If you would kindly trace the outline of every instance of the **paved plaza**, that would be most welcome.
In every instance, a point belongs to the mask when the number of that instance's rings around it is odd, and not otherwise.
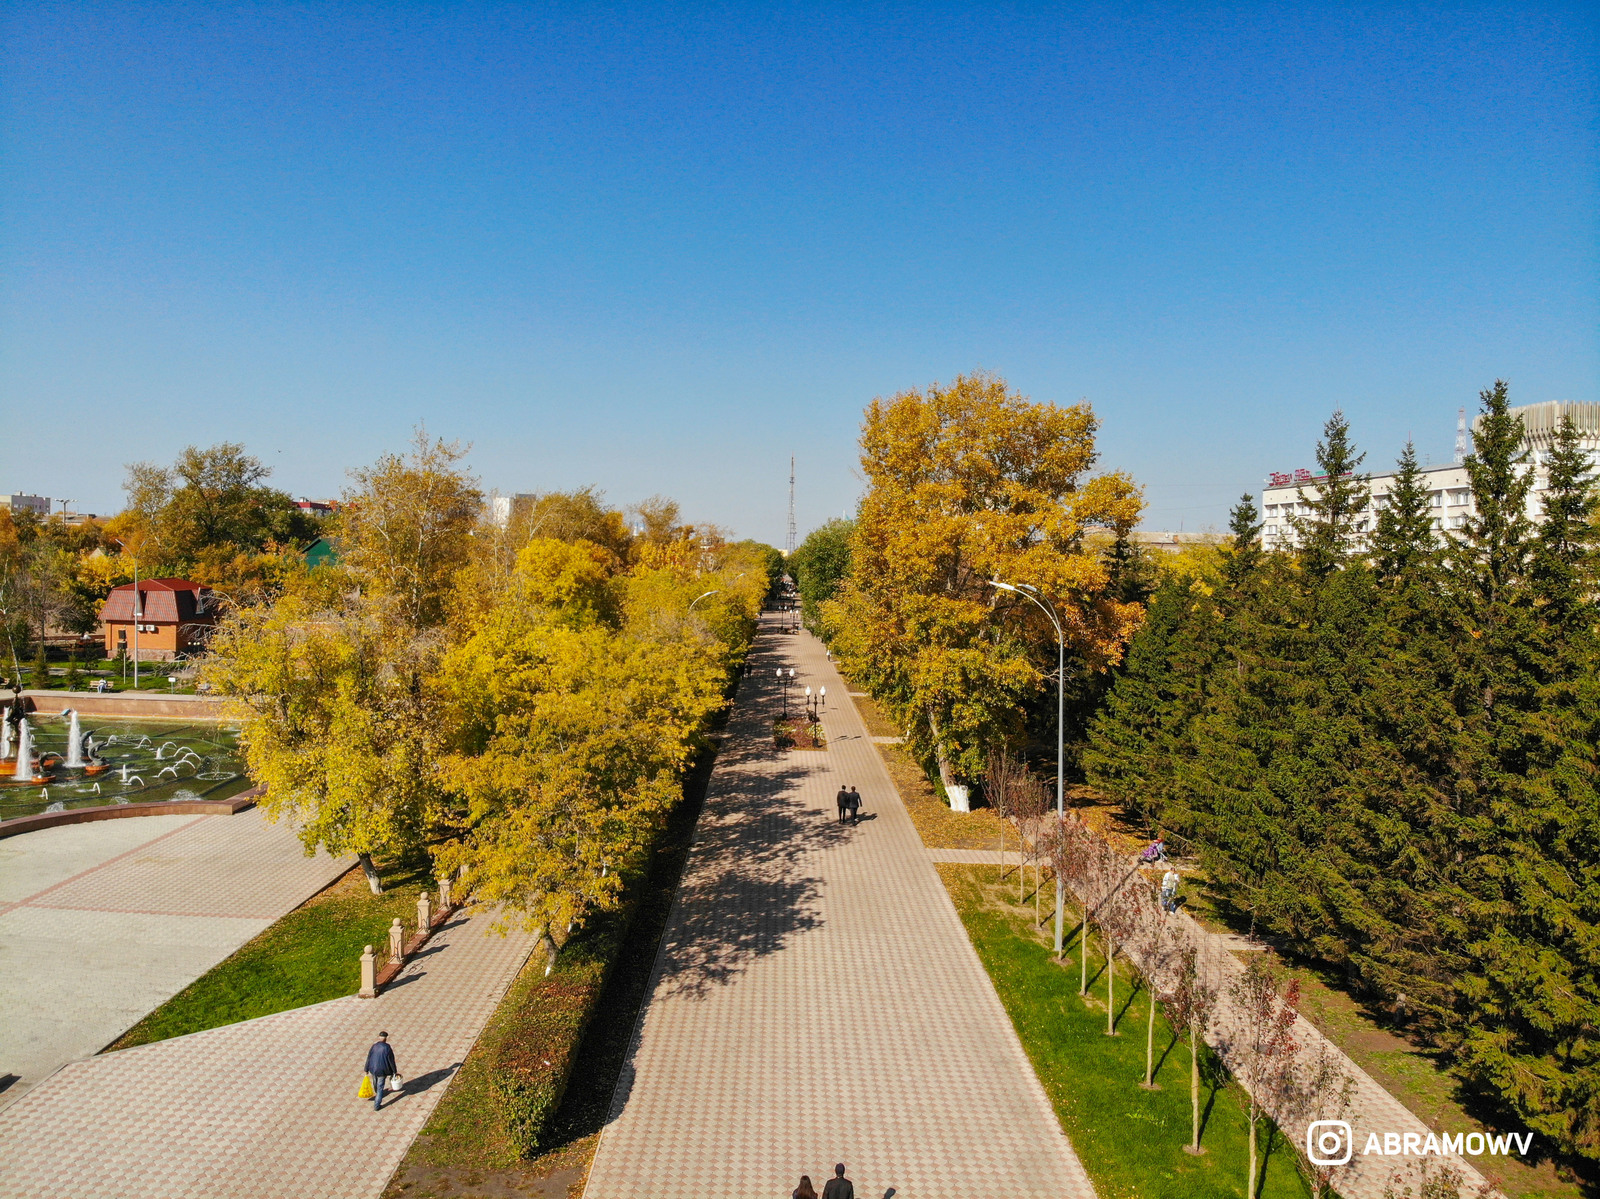
[[[535,943],[523,932],[502,937],[488,930],[493,912],[452,918],[376,1001],[346,998],[72,1063],[0,1114],[0,1199],[377,1199]],[[365,1053],[380,1028],[389,1031],[407,1088],[380,1113],[357,1095]]]
[[[588,1199],[785,1196],[805,1172],[819,1189],[836,1161],[847,1163],[859,1197],[876,1199],[892,1186],[898,1199],[1086,1199],[1094,1194],[864,728],[820,644],[807,634],[782,634],[770,623],[757,642],[659,958],[651,993],[588,1181]],[[797,670],[789,707],[798,710],[804,685],[827,686],[827,751],[773,751],[769,724],[783,702],[772,672],[780,664]],[[837,825],[834,795],[842,783],[856,785],[865,801],[859,826]]]
[[[354,859],[333,860],[324,851],[309,859],[289,826],[268,823],[258,808],[239,813],[153,816],[61,826],[0,840],[0,1013],[0,1074],[19,1076],[0,1096],[0,1107],[17,1101],[26,1090],[67,1062],[96,1053],[165,1000],[348,869]]]

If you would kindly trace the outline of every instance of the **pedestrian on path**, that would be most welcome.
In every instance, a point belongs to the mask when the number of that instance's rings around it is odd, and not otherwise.
[[[803,1175],[800,1180],[799,1185],[792,1193],[791,1199],[819,1199],[808,1175]]]
[[[838,812],[838,823],[845,823],[849,807],[850,790],[842,785],[836,797]]]
[[[825,1186],[823,1193],[823,1199],[854,1199],[854,1191],[852,1182],[845,1177],[846,1166],[842,1163],[835,1165],[835,1177],[829,1180]]]
[[[1169,914],[1174,913],[1177,908],[1176,894],[1180,881],[1180,876],[1174,871],[1169,869],[1163,876],[1160,891],[1160,901],[1162,909]]]
[[[861,805],[861,797],[853,785],[849,792],[847,803],[851,824],[855,825],[859,823],[859,812]]]
[[[385,1090],[390,1078],[399,1074],[394,1053],[387,1040],[388,1035],[386,1031],[381,1031],[376,1042],[369,1048],[364,1071],[371,1077],[374,1091],[374,1110],[380,1110]]]

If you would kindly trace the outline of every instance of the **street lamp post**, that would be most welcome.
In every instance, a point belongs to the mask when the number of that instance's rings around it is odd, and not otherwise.
[[[133,582],[134,626],[133,659],[134,689],[139,690],[139,635],[142,617],[137,560],[134,556],[134,578]],[[122,540],[116,539],[118,544],[126,550],[126,545]]]
[[[1058,821],[1064,818],[1064,636],[1061,624],[1052,606],[1046,604],[1039,596],[1035,587],[1027,584],[1011,584],[991,579],[989,585],[998,589],[1018,594],[1034,603],[1050,618],[1058,638],[1058,697],[1056,798]],[[1064,936],[1064,881],[1058,869],[1056,880],[1056,900],[1054,934],[1054,951],[1058,959],[1062,956]]]
[[[690,603],[687,611],[692,612],[698,603],[712,595],[720,593],[721,589],[713,589],[702,594]]]

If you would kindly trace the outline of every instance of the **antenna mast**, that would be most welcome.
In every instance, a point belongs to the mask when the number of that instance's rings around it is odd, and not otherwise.
[[[1456,465],[1462,465],[1468,452],[1467,425],[1464,406],[1458,410],[1458,419],[1455,443],[1454,460]]]
[[[789,480],[789,493],[787,531],[785,552],[786,556],[794,554],[796,547],[796,528],[794,499],[795,479],[795,472],[794,457],[791,455],[791,466]]]

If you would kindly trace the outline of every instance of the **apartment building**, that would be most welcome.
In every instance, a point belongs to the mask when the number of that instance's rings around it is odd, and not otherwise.
[[[1529,454],[1525,469],[1534,473],[1534,484],[1528,499],[1528,517],[1537,521],[1542,514],[1542,496],[1548,485],[1548,459],[1554,436],[1564,416],[1570,414],[1579,431],[1583,448],[1591,454],[1591,479],[1595,478],[1594,464],[1600,464],[1600,402],[1550,401],[1511,409],[1512,414],[1522,418],[1525,431],[1524,447]],[[1291,520],[1294,515],[1311,515],[1308,501],[1318,497],[1320,477],[1304,469],[1291,472],[1274,472],[1267,477],[1262,494],[1263,543],[1268,547],[1294,547],[1298,542]],[[1433,513],[1433,525],[1442,538],[1449,531],[1462,529],[1475,512],[1469,476],[1461,463],[1424,468],[1421,473]],[[1393,470],[1368,474],[1369,500],[1355,522],[1358,537],[1372,533],[1379,512],[1387,506],[1395,475]]]

